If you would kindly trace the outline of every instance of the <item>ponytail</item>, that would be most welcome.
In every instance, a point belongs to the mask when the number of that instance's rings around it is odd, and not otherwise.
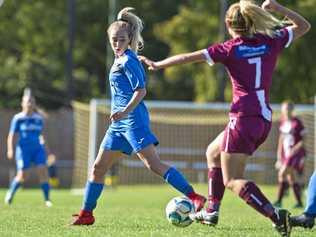
[[[271,37],[275,37],[276,30],[284,26],[285,22],[277,19],[270,13],[254,3],[250,0],[240,0],[240,2],[232,5],[227,12],[226,17],[226,22],[229,23],[229,27],[234,31],[243,35],[251,36],[257,33],[260,33]]]
[[[125,28],[127,31],[130,40],[130,44],[129,45],[131,49],[137,53],[138,51],[143,49],[144,45],[144,42],[141,33],[143,29],[143,22],[136,14],[129,12],[135,8],[127,7],[118,12],[117,21],[113,22],[109,27],[107,31],[108,35],[112,29],[117,28]]]

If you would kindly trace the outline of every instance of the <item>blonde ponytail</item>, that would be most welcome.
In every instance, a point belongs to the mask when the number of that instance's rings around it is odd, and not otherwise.
[[[142,50],[144,46],[144,42],[141,33],[143,29],[143,22],[136,14],[129,12],[135,8],[127,7],[118,12],[117,21],[113,22],[109,27],[107,31],[108,35],[112,29],[117,27],[118,28],[125,28],[127,31],[130,41],[130,48],[137,53],[138,51]]]
[[[270,13],[254,3],[250,0],[240,0],[240,2],[232,5],[228,11],[226,15],[226,21],[228,21],[230,26],[232,30],[242,34],[242,35],[246,35],[251,36],[257,33],[260,33],[271,37],[275,37],[276,31],[280,27],[284,26],[285,22],[277,19]]]

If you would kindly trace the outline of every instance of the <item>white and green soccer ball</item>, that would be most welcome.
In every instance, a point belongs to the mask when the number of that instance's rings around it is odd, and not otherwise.
[[[186,197],[175,197],[170,200],[166,207],[166,216],[168,221],[172,224],[178,227],[186,227],[190,225],[193,221],[190,219],[189,215],[193,213],[194,213],[194,206],[190,199]]]

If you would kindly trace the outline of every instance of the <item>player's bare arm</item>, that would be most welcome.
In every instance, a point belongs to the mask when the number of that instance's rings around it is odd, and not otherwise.
[[[16,135],[13,133],[9,133],[7,140],[7,158],[10,160],[12,160],[14,155],[14,150],[16,138]]]
[[[117,121],[127,116],[129,112],[131,112],[142,100],[145,97],[146,93],[146,89],[144,88],[140,88],[135,91],[130,101],[127,105],[124,110],[120,111],[119,111],[115,113],[110,116],[111,121]]]
[[[309,22],[302,16],[295,12],[283,6],[276,1],[274,0],[267,0],[262,4],[262,8],[266,10],[279,13],[285,16],[292,22],[293,26],[292,25],[293,33],[293,38],[294,40],[299,38],[305,34],[310,30],[311,26]]]
[[[203,53],[203,50],[200,50],[189,53],[180,54],[169,57],[163,60],[159,61],[156,62],[149,59],[144,56],[139,56],[140,61],[141,61],[147,65],[149,70],[158,70],[164,68],[165,68],[176,65],[189,63],[200,62],[205,61],[205,57]]]

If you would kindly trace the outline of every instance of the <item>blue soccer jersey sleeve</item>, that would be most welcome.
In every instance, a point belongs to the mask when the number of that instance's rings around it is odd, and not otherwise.
[[[134,91],[139,88],[145,88],[145,76],[144,71],[141,64],[136,61],[132,60],[128,60],[124,66],[125,73],[130,83],[132,90]]]
[[[18,120],[15,115],[11,121],[9,133],[17,133],[19,129],[18,126]]]

